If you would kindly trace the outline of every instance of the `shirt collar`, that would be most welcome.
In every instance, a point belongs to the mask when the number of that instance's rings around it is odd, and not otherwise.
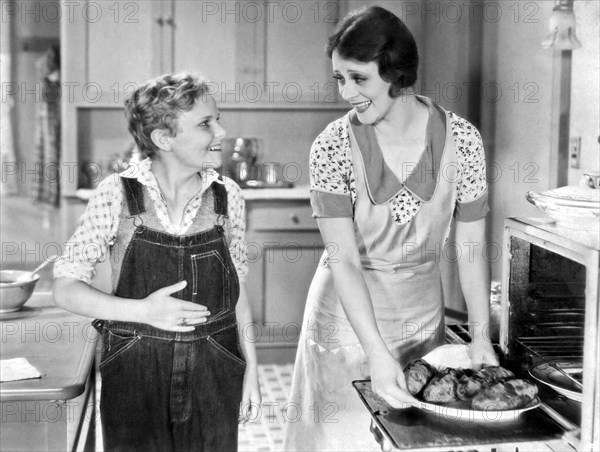
[[[128,168],[118,174],[121,177],[136,179],[142,184],[154,188],[160,192],[159,186],[151,167],[153,161],[149,158],[146,158],[140,161],[130,161]],[[203,190],[214,182],[222,184],[225,183],[218,172],[213,168],[209,168],[201,174],[199,173],[202,178],[203,184]]]
[[[429,99],[422,96],[417,96],[418,100],[424,103],[429,108],[429,116],[426,134],[426,146],[416,167],[406,178],[403,184],[387,165],[377,142],[373,126],[361,124],[353,110],[350,114],[349,120],[365,168],[366,182],[371,201],[377,205],[387,202],[405,188],[418,199],[426,202],[430,200],[435,190],[442,155],[445,147],[446,137],[446,115],[444,110]]]

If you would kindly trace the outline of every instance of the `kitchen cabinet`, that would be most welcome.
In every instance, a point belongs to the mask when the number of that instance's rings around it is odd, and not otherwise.
[[[260,362],[293,362],[297,346],[308,290],[323,250],[323,245],[316,221],[311,216],[312,211],[308,198],[308,188],[306,194],[296,199],[276,199],[260,198],[261,194],[256,194],[257,199],[247,199],[247,231],[246,235],[249,269],[246,285],[255,325],[253,328],[257,338],[256,346]],[[298,189],[279,189],[285,191]]]
[[[2,334],[2,359],[24,357],[42,374],[41,378],[6,382],[0,383],[0,404],[2,415],[0,433],[1,450],[21,451],[44,450],[55,451],[94,450],[95,429],[98,413],[96,409],[94,361],[98,336],[89,319],[65,311],[55,306],[50,293],[34,292],[31,298],[20,311],[4,314],[0,322],[0,330]]]
[[[302,2],[285,0],[276,2],[248,0],[215,2],[173,1],[163,1],[162,15],[164,19],[163,44],[162,72],[192,70],[200,72],[213,82],[213,87],[217,101],[241,103],[282,102],[288,103],[305,102],[337,102],[337,92],[331,76],[330,62],[323,50],[327,37],[333,30],[338,19],[340,6],[338,1],[322,1]]]
[[[338,104],[337,88],[331,77],[330,61],[323,51],[323,46],[342,12],[343,1],[251,1],[247,0],[214,2],[173,0],[127,2],[78,2],[72,16],[66,15],[61,22],[61,44],[63,92],[62,101],[62,159],[64,168],[61,186],[63,195],[72,196],[78,188],[92,186],[90,172],[108,174],[114,154],[122,153],[134,142],[127,132],[123,117],[123,100],[139,84],[162,73],[186,71],[196,72],[211,80],[210,90],[220,105],[250,106],[252,110],[280,108],[288,111],[309,105],[330,108]],[[90,135],[90,128],[96,128],[101,137]],[[101,149],[99,154],[89,148],[93,145]]]
[[[188,70],[199,72],[223,88],[223,94],[230,100],[246,93],[253,99],[255,95],[244,89],[244,83],[265,90],[270,83],[273,88],[273,100],[319,102],[316,90],[326,88],[330,103],[337,99],[332,90],[330,63],[323,49],[327,37],[333,30],[343,7],[338,0],[303,2],[285,0],[276,2],[243,0],[215,2],[205,2],[178,0],[152,1],[103,3],[84,1],[80,8],[87,13],[72,20],[64,20],[61,28],[63,47],[64,69],[68,76],[64,80],[79,83],[83,89],[75,89],[75,97],[92,103],[119,101],[119,95],[128,92],[136,84],[161,73]],[[302,93],[292,93],[294,86],[301,89]]]

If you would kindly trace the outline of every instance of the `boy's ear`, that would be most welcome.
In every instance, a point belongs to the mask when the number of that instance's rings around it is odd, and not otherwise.
[[[171,148],[172,138],[168,129],[154,129],[151,133],[151,138],[154,144],[161,150],[166,152],[170,152]]]

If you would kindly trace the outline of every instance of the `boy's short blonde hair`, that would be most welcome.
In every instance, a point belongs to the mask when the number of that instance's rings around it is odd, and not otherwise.
[[[138,147],[144,154],[151,158],[158,152],[158,148],[151,139],[151,132],[156,129],[167,129],[171,136],[176,136],[178,129],[178,118],[180,113],[191,110],[197,99],[209,93],[209,88],[206,81],[191,73],[181,73],[179,74],[166,74],[151,80],[138,87],[124,101],[129,131],[135,140]]]

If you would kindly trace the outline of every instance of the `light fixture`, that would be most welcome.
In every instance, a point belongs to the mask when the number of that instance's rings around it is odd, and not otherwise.
[[[553,48],[557,50],[573,50],[582,46],[575,34],[576,24],[576,19],[573,10],[573,0],[555,0],[555,5],[550,19],[549,28],[551,32],[543,42],[542,45],[547,48]]]

